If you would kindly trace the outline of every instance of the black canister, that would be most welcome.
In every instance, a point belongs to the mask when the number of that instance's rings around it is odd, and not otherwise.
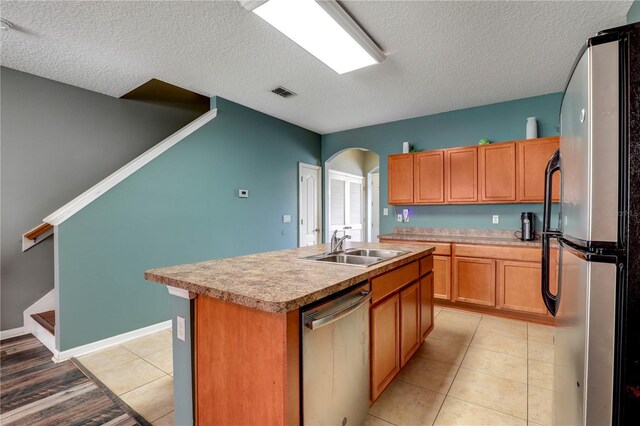
[[[521,240],[528,241],[533,240],[535,237],[534,227],[535,221],[535,217],[534,213],[530,212],[521,212]]]

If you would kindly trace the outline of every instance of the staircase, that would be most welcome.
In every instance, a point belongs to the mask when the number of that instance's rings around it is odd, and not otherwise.
[[[48,332],[55,336],[55,320],[56,316],[55,314],[55,310],[51,310],[45,312],[33,314],[32,313],[31,317]]]

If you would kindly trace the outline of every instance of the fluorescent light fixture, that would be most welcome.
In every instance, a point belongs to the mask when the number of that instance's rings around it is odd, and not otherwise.
[[[244,7],[252,11],[338,73],[341,74],[381,62],[385,57],[384,53],[378,47],[335,0],[264,0],[241,2]]]

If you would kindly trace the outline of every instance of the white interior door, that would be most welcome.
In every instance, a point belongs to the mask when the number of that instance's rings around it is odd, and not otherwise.
[[[369,190],[370,197],[371,201],[370,208],[370,231],[368,239],[369,242],[379,242],[378,236],[380,232],[379,231],[379,195],[380,191],[379,186],[379,173],[373,173],[371,176],[371,182]]]
[[[315,245],[320,243],[321,221],[321,168],[317,166],[300,163],[299,166],[299,239],[299,247]]]
[[[330,170],[329,173],[329,195],[328,199],[330,204],[329,211],[329,230],[330,234],[337,230],[340,237],[346,234],[351,235],[351,241],[364,241],[364,196],[363,177]]]

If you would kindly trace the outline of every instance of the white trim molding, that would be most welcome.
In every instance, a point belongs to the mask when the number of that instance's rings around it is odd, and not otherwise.
[[[148,150],[77,197],[42,220],[44,222],[55,226],[59,225],[119,183],[160,155],[197,130],[213,119],[217,116],[217,109],[214,109],[204,114],[196,119]]]
[[[20,327],[17,327],[17,328],[0,331],[0,340],[2,340],[27,334],[28,332],[24,326]]]
[[[80,356],[119,344],[160,331],[169,329],[172,325],[172,320],[168,320],[163,322],[128,332],[108,338],[91,343],[85,345],[62,351],[51,351],[55,354],[52,359],[56,363],[64,361],[70,358]]]

